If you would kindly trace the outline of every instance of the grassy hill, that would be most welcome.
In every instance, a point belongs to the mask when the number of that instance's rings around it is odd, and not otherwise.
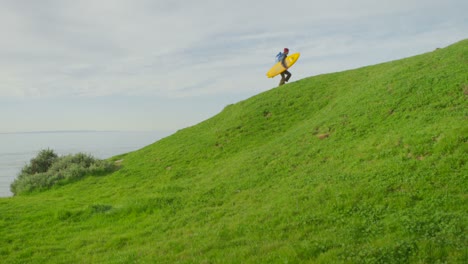
[[[307,78],[263,93],[241,102],[228,106],[219,114],[195,126],[187,128],[140,150],[112,158],[123,162],[120,169],[110,175],[86,178],[78,182],[43,192],[0,199],[0,262],[5,263],[408,263],[464,263],[468,262],[467,215],[468,172],[467,161],[468,122],[468,39],[451,46],[418,56],[359,69]]]

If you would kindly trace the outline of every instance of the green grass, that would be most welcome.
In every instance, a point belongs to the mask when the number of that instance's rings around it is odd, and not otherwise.
[[[468,39],[451,46],[418,56],[359,69],[307,78],[271,90],[227,107],[219,114],[195,126],[187,128],[140,150],[112,158],[123,161],[120,170],[106,176],[89,176],[80,181],[43,192],[0,199],[0,262],[9,263],[464,263],[468,261],[467,217],[468,169],[466,164],[468,133]]]

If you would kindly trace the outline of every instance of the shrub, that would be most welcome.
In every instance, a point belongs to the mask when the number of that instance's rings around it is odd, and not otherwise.
[[[53,150],[48,149],[46,150],[41,150],[35,158],[31,159],[30,164],[26,164],[10,187],[11,191],[16,195],[29,192],[45,190],[50,188],[55,185],[63,185],[80,179],[87,175],[103,175],[115,170],[115,165],[108,161],[97,159],[90,155],[81,153],[59,157]]]
[[[49,149],[44,149],[46,150],[41,150],[35,158],[31,159],[30,164],[31,165],[27,165],[22,169],[22,173],[31,174],[42,173],[47,171],[53,163],[57,160],[58,156],[53,150]]]

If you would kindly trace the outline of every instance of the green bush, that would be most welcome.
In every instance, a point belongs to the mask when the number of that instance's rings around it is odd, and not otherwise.
[[[49,149],[44,149],[46,150],[41,150],[37,156],[37,157],[31,159],[30,164],[25,166],[22,170],[22,173],[31,174],[42,173],[47,172],[51,165],[57,160],[58,156],[53,150]]]
[[[81,153],[59,157],[53,150],[48,149],[46,150],[41,150],[38,155],[34,158],[22,169],[17,178],[10,186],[11,191],[16,195],[36,191],[40,191],[48,189],[55,185],[63,185],[77,180],[87,175],[102,175],[111,172],[115,169],[115,165],[108,161],[97,159],[90,155]]]

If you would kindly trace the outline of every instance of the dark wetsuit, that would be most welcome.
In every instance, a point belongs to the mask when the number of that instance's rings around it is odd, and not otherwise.
[[[282,78],[279,84],[280,86],[284,84],[289,81],[289,80],[292,75],[289,71],[286,70],[280,74]],[[285,60],[287,57],[287,55],[284,55],[283,59],[281,61],[282,65],[287,69],[286,63]]]

